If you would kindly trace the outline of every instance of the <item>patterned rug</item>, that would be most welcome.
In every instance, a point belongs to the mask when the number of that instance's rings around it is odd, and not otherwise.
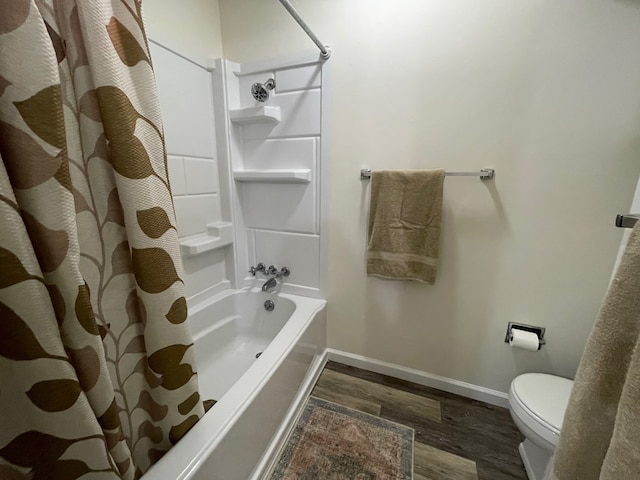
[[[290,437],[272,475],[271,480],[310,480],[314,479],[333,480],[412,480],[414,429],[313,397],[310,397],[300,419]]]

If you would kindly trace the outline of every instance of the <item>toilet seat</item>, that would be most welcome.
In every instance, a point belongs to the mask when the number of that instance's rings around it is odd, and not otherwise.
[[[512,383],[509,393],[509,397],[512,413],[526,426],[530,433],[534,434],[532,440],[541,447],[552,451],[557,444],[565,411],[568,403],[573,381],[552,375],[533,373],[520,375]]]

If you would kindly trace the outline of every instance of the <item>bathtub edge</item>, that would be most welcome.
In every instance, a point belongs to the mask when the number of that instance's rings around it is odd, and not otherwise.
[[[266,480],[273,469],[282,451],[286,445],[286,441],[293,430],[306,404],[306,402],[323,370],[328,360],[328,352],[326,347],[309,369],[307,377],[299,389],[297,394],[288,411],[275,434],[270,445],[266,449],[263,457],[258,463],[249,480]]]

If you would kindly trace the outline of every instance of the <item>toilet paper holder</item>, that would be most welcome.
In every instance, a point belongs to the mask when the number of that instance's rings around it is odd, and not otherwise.
[[[511,332],[513,328],[525,331],[534,333],[538,336],[539,342],[540,347],[546,344],[544,337],[545,332],[545,328],[541,327],[524,324],[513,322],[508,322],[507,332],[505,338],[505,343],[509,343],[512,336]]]

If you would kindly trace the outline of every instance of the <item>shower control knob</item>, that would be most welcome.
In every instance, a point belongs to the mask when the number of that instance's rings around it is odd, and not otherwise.
[[[283,277],[281,276],[287,277],[290,275],[290,271],[289,267],[284,266],[281,270],[277,275],[279,277]]]
[[[259,272],[264,272],[265,270],[265,265],[262,263],[258,263],[257,266],[251,266],[249,272],[252,276],[254,276]]]
[[[267,269],[265,273],[269,275],[278,275],[278,269],[274,265],[270,265]]]

